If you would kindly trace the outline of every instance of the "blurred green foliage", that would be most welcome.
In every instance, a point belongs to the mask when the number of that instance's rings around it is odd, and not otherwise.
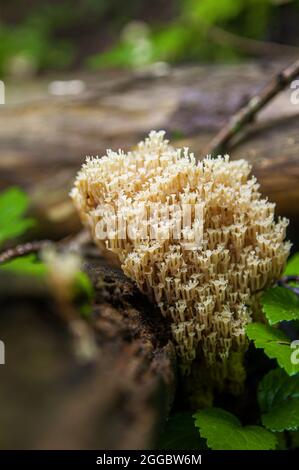
[[[45,264],[38,260],[36,254],[30,254],[18,257],[11,260],[6,263],[0,265],[0,272],[5,273],[5,272],[23,275],[28,276],[35,276],[42,277],[46,276],[47,272],[47,268],[46,268]]]
[[[68,68],[78,65],[86,65],[93,68],[114,66],[135,67],[143,66],[159,61],[174,63],[207,60],[212,61],[227,60],[236,60],[246,54],[246,47],[238,48],[238,37],[260,40],[274,40],[280,42],[288,42],[288,36],[294,45],[299,38],[296,27],[299,17],[299,0],[168,0],[165,13],[165,0],[131,0],[127,2],[120,0],[81,0],[75,3],[70,0],[39,1],[33,0],[25,10],[21,0],[12,0],[7,8],[11,14],[0,18],[0,74],[17,74],[19,69],[26,68],[33,73],[40,70]],[[234,40],[222,34],[223,31],[234,35]]]
[[[55,27],[59,20],[59,16],[56,16],[56,10],[48,10],[46,7],[41,13],[37,14],[33,13],[20,24],[15,26],[7,25],[0,22],[0,73],[5,74],[10,72],[20,64],[25,64],[31,70],[46,69],[68,67],[72,62],[74,52],[72,44],[63,40],[55,39],[52,34]],[[66,15],[68,10],[62,11],[61,9],[60,13]]]
[[[0,274],[11,273],[15,275],[28,276],[37,276],[42,281],[47,281],[55,293],[58,281],[60,286],[64,283],[65,291],[71,288],[71,292],[65,292],[66,301],[71,301],[83,316],[88,316],[91,312],[91,306],[94,295],[94,290],[91,282],[87,274],[80,269],[81,259],[79,256],[71,252],[58,253],[52,246],[51,253],[44,257],[44,261],[39,258],[42,253],[32,253],[22,256],[17,256],[5,262],[0,263]],[[0,192],[0,252],[4,249],[6,243],[22,236],[34,225],[34,220],[27,217],[27,213],[29,208],[29,198],[20,188],[12,187],[4,191]],[[70,272],[61,276],[61,266],[65,265],[70,261],[72,269],[68,268]],[[58,278],[53,281],[53,270],[54,272],[54,278]]]
[[[150,52],[147,56],[147,63],[152,63],[157,61],[180,62],[207,60],[212,61],[233,61],[239,59],[244,53],[244,46],[242,52],[237,48],[238,37],[259,40],[267,40],[270,34],[271,24],[275,24],[275,16],[279,13],[280,1],[266,0],[183,0],[180,4],[179,14],[171,21],[162,25],[153,25],[149,30],[140,31],[140,35],[133,41],[125,34],[121,35],[118,44],[103,54],[99,54],[87,61],[93,67],[121,66],[136,67],[144,64],[145,59],[141,52],[138,57],[138,48],[142,42],[147,41]],[[227,36],[219,34],[219,30],[229,32],[235,36],[233,40]],[[299,2],[294,0],[292,2],[297,9],[299,14]]]
[[[93,286],[90,279],[86,273],[82,271],[77,271],[74,277],[73,288],[73,300],[75,304],[80,312],[82,316],[87,317],[91,314],[92,310],[92,302],[94,298],[94,294],[95,294]]]
[[[29,203],[28,197],[23,191],[16,187],[13,187],[0,193],[0,249],[6,241],[23,235],[35,222],[31,219],[26,217],[26,213],[28,209]]]

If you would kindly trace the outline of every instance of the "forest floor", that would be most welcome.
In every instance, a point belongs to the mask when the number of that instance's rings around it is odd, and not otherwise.
[[[0,433],[1,447],[12,447],[125,448],[146,448],[154,446],[157,432],[171,405],[175,388],[175,360],[167,329],[162,320],[149,321],[147,313],[152,307],[119,272],[103,270],[103,261],[92,256],[87,259],[85,268],[92,278],[97,291],[94,319],[90,329],[99,341],[99,352],[92,366],[78,365],[69,344],[69,337],[59,319],[52,319],[52,309],[37,289],[27,290],[24,283],[11,289],[9,282],[2,285],[1,294],[5,301],[1,316],[1,337],[13,347],[7,356],[14,366],[6,369],[0,387],[1,428],[6,430]],[[77,172],[87,155],[103,155],[107,148],[128,150],[153,129],[164,129],[175,146],[187,146],[201,159],[211,139],[236,111],[261,89],[285,64],[281,62],[153,68],[136,72],[105,71],[94,74],[80,73],[68,75],[42,77],[32,82],[6,83],[6,104],[0,107],[0,189],[19,185],[30,195],[31,213],[38,223],[29,238],[60,240],[81,230],[81,226],[68,195]],[[299,104],[293,103],[291,97],[294,90],[288,87],[257,115],[256,120],[238,134],[228,151],[233,159],[245,158],[251,162],[263,193],[277,203],[277,213],[291,218],[289,237],[294,244],[298,244],[296,234],[299,227]],[[82,93],[55,97],[50,91],[54,81],[62,80],[68,92],[69,80],[81,79]],[[99,276],[107,283],[107,288],[96,286]]]

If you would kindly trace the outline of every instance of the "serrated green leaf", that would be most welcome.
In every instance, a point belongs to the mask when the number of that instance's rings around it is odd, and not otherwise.
[[[254,341],[256,348],[261,348],[270,359],[276,359],[280,367],[282,367],[289,375],[293,375],[299,372],[299,364],[292,363],[291,356],[293,352],[290,345],[290,341],[284,333],[276,328],[260,323],[252,323],[247,325],[246,332],[250,340]]]
[[[265,314],[270,324],[271,325],[276,324],[282,321],[299,320],[299,299],[297,295],[293,292],[283,287],[277,286],[264,292],[262,296],[262,307]]]
[[[263,379],[260,384],[258,392],[258,400],[262,413],[262,422],[265,427],[271,430],[280,432],[286,430],[297,430],[299,426],[299,376],[298,374],[292,377],[288,376],[282,369],[276,369],[269,372]]]
[[[194,413],[195,422],[195,426],[199,428],[200,435],[207,439],[207,443],[210,448],[214,450],[265,450],[276,449],[277,440],[274,434],[260,426],[242,426],[238,418],[225,410],[217,408],[208,408]]]
[[[21,235],[34,224],[33,220],[24,218],[24,214],[28,208],[28,198],[24,192],[17,188],[10,188],[0,194],[0,245],[6,241],[12,239]]]
[[[285,269],[284,274],[285,276],[294,275],[299,275],[299,253],[294,254],[289,260]]]
[[[257,348],[263,348],[265,343],[266,344],[273,342],[277,342],[283,344],[289,344],[289,341],[286,335],[280,330],[272,327],[266,324],[261,323],[257,322],[253,322],[248,324],[246,330],[247,336],[248,334],[249,339],[253,340]]]
[[[47,269],[44,263],[40,262],[37,258],[35,254],[29,254],[29,255],[18,257],[12,260],[2,264],[0,267],[0,271],[7,272],[12,272],[16,274],[31,275],[37,276],[41,276],[46,275]]]
[[[194,421],[191,413],[184,412],[186,413],[179,413],[169,418],[164,431],[157,446],[159,450],[201,450],[206,449],[205,440],[200,437],[194,426]]]

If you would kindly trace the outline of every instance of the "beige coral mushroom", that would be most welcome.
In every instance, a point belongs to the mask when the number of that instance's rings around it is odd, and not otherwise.
[[[140,290],[156,301],[163,315],[169,318],[182,372],[188,374],[195,359],[203,362],[224,378],[228,373],[229,357],[243,350],[246,343],[245,326],[251,319],[257,294],[271,284],[280,276],[290,249],[290,243],[284,242],[287,219],[280,219],[275,224],[274,217],[275,205],[262,198],[255,178],[249,176],[252,167],[244,160],[230,161],[228,156],[212,159],[208,157],[198,162],[187,149],[174,149],[164,138],[164,132],[153,132],[130,153],[108,151],[107,156],[87,159],[78,175],[71,195],[84,223],[90,227],[95,241],[117,254],[126,275],[135,280]],[[187,206],[191,207],[189,223],[182,228],[179,224],[182,211],[170,211],[175,206],[180,208]],[[119,219],[130,225],[130,230],[120,230]],[[157,223],[151,211],[153,204],[161,219]],[[192,244],[202,228],[202,237],[199,244]],[[201,221],[196,214],[195,206],[201,207]],[[107,217],[110,213],[110,229]],[[174,231],[177,226],[180,236]],[[103,237],[103,227],[107,228]]]

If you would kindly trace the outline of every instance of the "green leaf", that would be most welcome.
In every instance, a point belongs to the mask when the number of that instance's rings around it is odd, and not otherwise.
[[[206,449],[205,441],[199,435],[194,426],[194,422],[191,413],[184,412],[186,413],[179,413],[169,418],[164,431],[157,446],[159,450],[201,450]]]
[[[10,239],[20,236],[29,228],[33,225],[33,220],[31,219],[24,218],[24,215],[28,208],[28,198],[24,192],[17,188],[11,188],[0,194],[0,245]]]
[[[18,257],[8,262],[4,263],[0,266],[0,271],[7,272],[12,272],[16,274],[30,275],[37,276],[43,276],[47,273],[47,269],[44,263],[40,262],[37,258],[35,254],[29,254],[29,255]]]
[[[297,295],[293,292],[283,287],[277,286],[264,292],[262,298],[262,304],[263,310],[270,324],[271,325],[276,324],[282,321],[299,320],[299,300]]]
[[[290,341],[286,335],[282,331],[268,325],[265,325],[261,323],[252,323],[247,325],[246,332],[249,339],[254,341],[256,348],[261,348],[270,359],[276,359],[280,367],[282,367],[289,375],[293,375],[299,372],[299,364],[293,364],[291,360],[292,350],[290,346]]]
[[[82,271],[78,271],[75,275],[74,282],[74,300],[78,305],[82,315],[87,317],[91,312],[91,303],[93,299],[94,295],[94,289],[90,279],[86,273]]]
[[[207,439],[208,446],[214,450],[264,450],[275,449],[277,442],[275,435],[262,427],[258,426],[242,426],[238,418],[225,410],[217,408],[208,408],[194,413],[195,422],[195,426],[199,428],[200,435]]]
[[[298,374],[292,377],[288,376],[282,369],[276,369],[269,372],[263,379],[260,384],[258,392],[258,400],[262,413],[262,422],[265,427],[271,430],[280,432],[286,430],[297,430],[299,426],[299,376]]]
[[[295,275],[299,275],[299,253],[297,253],[291,257],[288,262],[286,268],[284,272],[284,276]]]

